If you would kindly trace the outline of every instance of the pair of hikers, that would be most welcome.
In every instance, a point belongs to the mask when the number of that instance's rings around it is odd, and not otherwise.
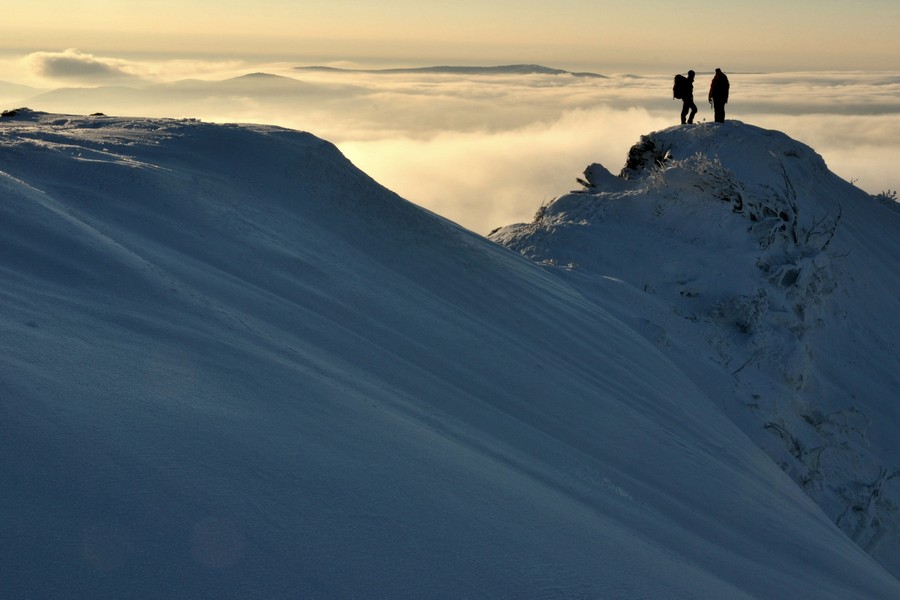
[[[676,74],[673,89],[673,98],[683,100],[681,116],[681,124],[692,123],[698,109],[693,100],[693,84],[696,73],[691,69],[686,77]],[[728,99],[730,85],[727,76],[717,67],[710,86],[708,99],[714,110],[714,116],[715,122],[724,122],[725,116],[725,105]]]

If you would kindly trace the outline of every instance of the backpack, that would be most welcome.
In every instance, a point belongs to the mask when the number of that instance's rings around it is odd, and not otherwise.
[[[689,83],[686,77],[680,74],[674,75],[673,94],[673,99],[684,99],[688,92]]]

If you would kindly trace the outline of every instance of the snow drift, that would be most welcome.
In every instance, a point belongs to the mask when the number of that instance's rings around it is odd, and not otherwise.
[[[357,170],[331,145],[311,135],[272,127],[216,125],[187,121],[61,116],[22,111],[0,123],[0,479],[0,593],[3,597],[380,598],[688,598],[892,598],[900,595],[900,583],[851,540],[816,503],[757,446],[760,430],[737,402],[718,394],[726,378],[719,363],[697,347],[698,362],[682,360],[672,348],[687,348],[696,319],[662,320],[662,300],[629,275],[656,270],[632,253],[629,273],[607,269],[587,238],[565,248],[598,258],[596,266],[568,271],[540,266],[401,199]],[[684,281],[677,268],[690,257],[721,258],[721,244],[736,244],[729,203],[725,217],[700,202],[693,209],[708,247],[672,247],[666,256],[694,250],[668,271],[689,298],[707,298],[706,280]],[[633,203],[654,224],[667,196],[682,206],[695,183],[663,170],[624,195],[657,181],[657,204]],[[551,252],[552,229],[534,225],[498,234],[506,244],[547,231],[533,246]],[[800,353],[791,364],[797,395],[810,386],[812,355]],[[890,308],[891,279],[871,291],[875,308]],[[559,200],[545,216],[571,201],[617,206],[587,193]],[[894,251],[871,239],[860,251],[875,261]],[[760,412],[793,406],[773,393],[760,398]],[[722,334],[713,347],[738,356],[738,338]],[[885,376],[888,358],[859,367],[861,374]],[[720,132],[684,137],[715,148]],[[872,418],[894,418],[861,400],[856,404]],[[722,297],[720,321],[743,306]],[[743,367],[771,376],[765,358]],[[840,228],[859,227],[844,205]],[[851,356],[858,364],[871,346],[859,346]],[[655,257],[662,247],[651,239],[644,248]],[[856,335],[891,333],[874,325]],[[737,385],[739,401],[756,388]],[[827,316],[825,304],[804,314]],[[889,391],[877,377],[870,390]],[[756,197],[738,187],[747,206]]]

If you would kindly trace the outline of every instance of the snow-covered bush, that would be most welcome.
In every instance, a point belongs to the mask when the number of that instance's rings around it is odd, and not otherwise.
[[[625,167],[621,170],[619,177],[626,179],[631,179],[643,172],[649,167],[661,166],[667,162],[671,157],[669,148],[658,145],[654,139],[648,136],[641,136],[639,143],[632,146],[629,151],[627,158]]]

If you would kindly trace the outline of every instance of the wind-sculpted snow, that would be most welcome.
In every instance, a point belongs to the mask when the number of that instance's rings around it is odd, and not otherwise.
[[[674,128],[646,136],[633,147],[619,178],[593,164],[581,180],[585,190],[562,197],[545,207],[532,224],[509,227],[494,233],[493,238],[535,260],[563,267],[555,270],[600,305],[640,331],[687,374],[814,499],[837,525],[894,573],[900,573],[900,445],[896,433],[900,417],[900,273],[900,215],[885,204],[890,198],[873,198],[831,174],[818,154],[781,134],[735,122]]]
[[[570,281],[393,195],[349,164],[332,145],[307,134],[263,126],[213,126],[201,122],[45,115],[25,110],[0,122],[0,452],[0,598],[897,598],[900,583],[854,544],[732,421],[744,406],[718,393],[736,370],[755,385],[732,384],[741,400],[759,392],[759,415],[781,414],[793,426],[796,401],[769,393],[785,388],[771,367],[780,351],[824,331],[830,305],[785,288],[759,303],[717,293],[703,269],[734,247],[741,262],[756,244],[686,192],[694,183],[673,171],[656,175],[655,202],[625,202],[648,183],[624,182],[620,201],[602,202],[588,194],[562,199],[547,211],[561,235],[596,228],[626,205],[652,223],[694,227],[694,236],[666,250],[686,255],[667,268],[657,240],[609,250],[632,253],[628,269],[613,269],[612,256],[586,251],[595,267],[572,269]],[[826,236],[808,235],[812,256],[784,241],[778,222],[765,213],[755,225],[772,237],[768,275],[842,292],[834,263],[823,258]],[[677,360],[688,330],[709,319],[745,323],[750,340],[709,326],[710,350],[691,348],[701,361]],[[816,373],[814,353],[801,351],[784,364],[802,394]],[[680,290],[679,319],[657,320],[668,288]],[[555,210],[567,203],[582,213],[570,228]],[[779,314],[794,297],[807,299],[806,312]],[[774,343],[745,365],[749,346]],[[667,277],[651,279],[650,259],[652,255]],[[778,440],[760,424],[750,437]],[[711,188],[702,197],[732,210]],[[859,400],[859,411],[874,416],[874,404]],[[664,220],[686,210],[697,220]],[[845,205],[839,228],[853,226]],[[868,430],[874,449],[887,442]],[[821,428],[838,418],[823,410]],[[736,185],[749,207],[756,197]],[[814,229],[831,226],[810,213]]]

